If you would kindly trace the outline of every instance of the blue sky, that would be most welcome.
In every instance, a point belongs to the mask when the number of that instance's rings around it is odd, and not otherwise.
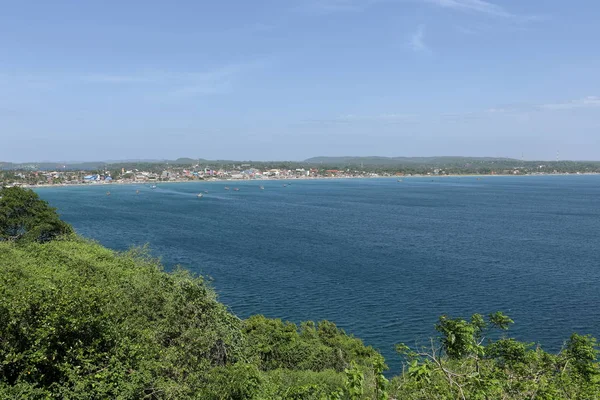
[[[558,149],[561,159],[600,159],[600,30],[600,3],[596,0],[392,0],[116,1],[0,1],[0,160],[7,161],[201,157],[205,158],[298,160],[317,155],[431,156],[436,155],[501,156],[530,159],[554,159]]]

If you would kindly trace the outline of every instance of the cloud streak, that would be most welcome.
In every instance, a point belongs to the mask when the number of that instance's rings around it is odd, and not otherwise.
[[[443,8],[487,14],[489,15],[506,18],[515,16],[496,4],[482,0],[420,0],[420,1],[438,6]]]
[[[392,113],[387,113],[367,115],[349,114],[342,115],[331,119],[309,120],[303,122],[307,123],[337,123],[342,124],[369,123],[386,124],[419,123],[436,119],[447,121],[456,121],[479,120],[494,118],[500,118],[504,116],[523,117],[527,117],[532,115],[564,110],[600,108],[600,96],[588,96],[580,99],[558,103],[534,104],[517,104],[494,107],[483,110],[477,110],[461,112],[453,112],[434,114]]]
[[[305,0],[294,10],[320,14],[329,14],[343,12],[361,12],[379,4],[405,4],[409,3],[418,4],[426,4],[445,9],[475,14],[485,15],[493,17],[523,22],[541,19],[539,16],[523,16],[512,13],[503,7],[488,0]]]
[[[519,114],[539,112],[549,112],[554,111],[582,109],[600,108],[600,96],[588,96],[582,98],[573,100],[553,103],[531,104],[519,104],[507,105],[490,108],[484,111],[487,115],[515,114]]]
[[[201,95],[225,94],[233,91],[234,83],[251,70],[266,66],[266,60],[259,60],[253,62],[223,65],[212,69],[200,72],[143,71],[129,74],[116,74],[106,73],[85,75],[79,78],[79,81],[91,84],[120,86],[127,85],[137,85],[155,91],[162,91],[168,95],[177,97]]]
[[[130,83],[144,83],[153,81],[147,76],[139,75],[122,75],[100,74],[92,74],[81,77],[82,81],[93,83],[113,83],[117,84]]]
[[[381,113],[383,114],[371,115],[363,115],[349,114],[343,115],[337,118],[337,120],[342,121],[352,122],[357,121],[374,121],[387,122],[404,121],[409,120],[414,116],[413,114],[393,113]]]
[[[419,53],[426,53],[431,54],[431,49],[426,45],[424,41],[425,27],[424,25],[420,25],[410,38],[409,45],[412,50]]]
[[[566,110],[586,108],[593,108],[600,107],[600,97],[596,96],[589,96],[579,99],[561,103],[553,103],[543,104],[539,106],[540,109],[545,110]]]
[[[350,124],[365,123],[388,124],[393,124],[408,123],[414,120],[416,116],[415,114],[403,113],[382,113],[380,114],[374,114],[370,115],[364,114],[345,114],[333,118],[304,120],[300,124]]]
[[[0,72],[0,87],[4,86],[26,90],[51,90],[56,88],[60,82],[60,80],[35,74],[24,73],[13,73],[9,74]]]
[[[172,91],[170,95],[181,96],[207,95],[216,94],[225,94],[233,91],[234,82],[238,80],[243,75],[251,70],[264,67],[266,63],[265,59],[253,62],[227,65],[206,72],[189,74],[187,76],[187,83]]]
[[[312,0],[308,1],[304,1],[301,5],[295,7],[295,10],[305,12],[321,14],[328,14],[342,12],[356,12],[365,10],[374,4],[378,2],[378,0]]]

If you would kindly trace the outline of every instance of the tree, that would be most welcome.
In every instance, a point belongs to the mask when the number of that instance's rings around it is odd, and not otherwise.
[[[600,367],[598,363],[598,352],[596,338],[573,334],[558,354],[548,353],[531,343],[520,342],[503,334],[498,339],[498,333],[490,335],[492,327],[505,332],[514,321],[500,311],[485,317],[475,313],[470,320],[442,316],[435,328],[440,334],[437,340],[432,338],[430,348],[412,349],[403,344],[397,345],[397,351],[404,357],[405,365],[403,375],[392,379],[390,386],[390,396],[404,399],[427,399],[431,398],[470,399],[600,399]]]
[[[49,206],[47,202],[39,198],[36,193],[29,189],[23,189],[18,187],[0,188],[0,241],[10,241],[29,242],[33,241],[42,243],[50,241],[59,236],[69,234],[73,232],[72,227],[60,219],[55,209]]]
[[[598,356],[597,343],[596,339],[587,334],[585,336],[573,333],[566,344],[566,353],[570,362],[572,362],[574,367],[585,380],[590,381],[599,375],[600,375],[600,369],[598,363]]]

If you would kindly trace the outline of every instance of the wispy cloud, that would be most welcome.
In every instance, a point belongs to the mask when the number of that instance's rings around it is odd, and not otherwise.
[[[137,85],[155,91],[162,91],[171,96],[186,96],[220,94],[233,92],[234,83],[240,79],[243,75],[253,69],[263,67],[268,62],[264,60],[252,61],[254,62],[223,65],[209,70],[198,72],[152,71],[144,71],[128,74],[117,74],[105,73],[85,75],[78,78],[82,82],[86,82],[91,84],[120,86],[125,85]]]
[[[485,15],[492,17],[509,21],[518,25],[529,22],[545,20],[549,18],[547,15],[524,15],[516,14],[499,5],[485,0],[412,0],[422,3],[424,3],[451,10],[459,11],[474,14]],[[463,27],[464,33],[471,33],[471,29]]]
[[[496,118],[519,118],[517,119],[529,118],[536,115],[564,110],[583,109],[600,108],[600,96],[588,96],[580,99],[556,103],[537,104],[527,103],[518,103],[492,107],[485,109],[474,110],[459,112],[451,112],[432,114],[394,113],[386,113],[366,115],[356,114],[347,114],[328,119],[317,119],[304,121],[304,123],[329,124],[356,124],[361,123],[384,124],[393,124],[418,123],[435,120],[459,122],[474,120],[490,120]]]
[[[486,14],[492,16],[506,18],[520,17],[510,12],[501,6],[489,1],[483,0],[303,0],[300,6],[296,7],[297,10],[310,11],[324,13],[344,12],[353,11],[363,11],[375,5],[383,3],[405,3],[409,2],[416,3],[424,3],[444,8],[466,12]]]
[[[303,0],[301,4],[295,8],[295,10],[305,12],[321,14],[328,14],[340,12],[356,12],[365,10],[377,3],[384,1],[382,0],[307,0],[309,1]]]
[[[457,10],[481,13],[501,17],[513,17],[514,15],[507,11],[502,7],[487,1],[481,0],[419,0],[421,1],[442,7]]]
[[[370,115],[366,114],[344,114],[333,118],[319,119],[312,119],[303,121],[302,124],[348,124],[365,123],[388,124],[394,124],[412,122],[416,116],[415,114],[405,113],[382,113],[380,114],[374,114]]]
[[[534,113],[567,110],[579,109],[600,108],[600,96],[588,96],[578,99],[560,102],[536,104],[528,103],[511,104],[493,107],[486,110],[484,112],[489,115],[512,114]]]
[[[504,113],[508,111],[506,108],[491,107],[493,108],[489,108],[484,112],[491,114],[495,114]]]
[[[80,77],[82,81],[94,83],[113,83],[117,84],[126,83],[139,83],[150,82],[149,76],[144,76],[143,74],[137,75],[123,75],[101,74],[91,74]]]
[[[156,71],[147,72],[149,71],[126,75],[100,74],[88,75],[81,77],[81,81],[98,86],[103,86],[110,85],[111,88],[116,89],[120,87],[134,85],[145,90],[155,92],[162,92],[162,95],[175,96],[211,95],[228,93],[232,91],[232,82],[235,76],[235,72],[232,67],[226,66],[210,71],[199,73]]]
[[[42,90],[55,89],[60,81],[59,79],[58,79],[35,74],[25,73],[4,73],[0,72],[0,87],[3,86],[18,88],[23,89]]]
[[[251,70],[264,67],[269,62],[264,59],[251,62],[227,65],[211,70],[199,73],[188,74],[186,77],[187,82],[171,92],[172,95],[179,96],[207,95],[212,94],[225,94],[233,91],[234,82],[238,80],[243,75]]]
[[[9,73],[0,72],[0,92],[16,93],[24,95],[33,92],[37,94],[48,91],[61,90],[66,87],[89,90],[106,89],[116,92],[123,89],[127,95],[149,99],[169,99],[174,100],[185,97],[205,96],[232,93],[251,75],[256,71],[268,67],[275,58],[267,56],[246,62],[221,65],[209,69],[189,72],[188,71],[148,69],[127,71],[121,70],[117,72],[107,70],[76,74],[47,74]]]
[[[424,41],[425,29],[425,25],[420,25],[417,29],[412,35],[410,39],[409,44],[410,48],[416,52],[425,53],[431,53],[431,49],[426,45]]]
[[[340,120],[352,122],[353,121],[379,121],[384,122],[405,121],[410,119],[414,117],[414,114],[402,113],[381,113],[383,114],[370,115],[366,115],[348,114],[340,116],[336,119]]]
[[[238,65],[230,65],[221,67],[213,70],[200,73],[185,74],[184,79],[179,79],[180,83],[175,84],[175,88],[171,90],[170,95],[177,96],[185,96],[223,94],[232,92],[233,88],[233,82],[238,74],[239,74],[245,69],[245,65],[240,64]]]
[[[466,35],[473,35],[477,33],[476,30],[473,29],[468,27],[462,26],[455,26],[455,29],[459,32]]]
[[[523,119],[524,118],[530,118],[536,115],[542,115],[564,111],[579,109],[585,109],[600,108],[600,97],[596,96],[589,96],[580,99],[555,103],[534,104],[530,103],[523,103],[511,104],[493,107],[483,110],[459,113],[451,114],[441,114],[445,118],[451,118],[459,120],[490,118],[502,118],[506,117]]]
[[[581,99],[574,100],[566,102],[558,103],[551,103],[539,105],[539,108],[545,110],[564,110],[584,108],[593,108],[600,107],[600,97],[596,96],[588,96]]]

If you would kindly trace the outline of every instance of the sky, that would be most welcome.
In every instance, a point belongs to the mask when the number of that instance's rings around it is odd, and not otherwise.
[[[434,156],[439,155],[492,156],[547,160],[559,159],[600,160],[600,2],[593,0],[299,0],[61,1],[0,0],[0,162],[197,158],[251,160],[300,160],[314,156]]]

